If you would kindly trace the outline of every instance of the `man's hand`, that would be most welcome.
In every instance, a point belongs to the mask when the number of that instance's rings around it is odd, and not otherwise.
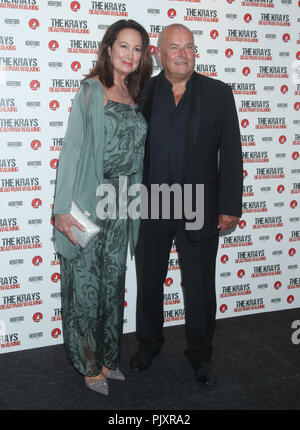
[[[219,223],[217,227],[221,230],[225,230],[230,229],[236,226],[239,221],[239,218],[233,216],[225,215],[219,215]]]
[[[86,231],[85,227],[80,224],[72,215],[68,214],[56,214],[55,217],[55,227],[62,233],[68,237],[68,238],[74,245],[78,246],[78,244],[72,235],[70,229],[72,225],[74,225],[79,228],[78,229],[82,231]]]

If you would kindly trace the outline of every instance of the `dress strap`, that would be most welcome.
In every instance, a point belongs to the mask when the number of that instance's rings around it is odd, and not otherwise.
[[[109,100],[110,100],[109,96],[108,96],[106,91],[104,87],[100,81],[100,84],[102,91],[106,97],[108,101]]]

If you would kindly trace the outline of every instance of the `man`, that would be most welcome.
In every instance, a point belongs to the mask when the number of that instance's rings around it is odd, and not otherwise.
[[[210,366],[216,309],[215,278],[215,263],[218,246],[218,231],[229,229],[236,225],[241,215],[242,177],[242,158],[238,120],[231,88],[220,81],[205,77],[194,72],[195,59],[193,34],[188,28],[180,24],[172,24],[162,31],[158,44],[157,55],[163,69],[161,73],[149,81],[145,89],[145,100],[142,108],[149,125],[145,151],[144,182],[150,192],[151,184],[189,184],[193,187],[192,198],[188,203],[197,206],[197,184],[204,184],[204,201],[201,208],[205,219],[196,230],[188,228],[187,219],[176,219],[174,198],[171,219],[167,220],[160,215],[160,219],[141,219],[139,240],[136,249],[137,294],[136,332],[139,343],[138,352],[131,358],[130,369],[137,371],[145,370],[151,365],[153,357],[158,354],[164,342],[163,331],[163,286],[168,270],[169,253],[175,236],[180,259],[184,292],[187,344],[186,356],[194,368],[196,377],[200,383],[214,384],[214,377]]]

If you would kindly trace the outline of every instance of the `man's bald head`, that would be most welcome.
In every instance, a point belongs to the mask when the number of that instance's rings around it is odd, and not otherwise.
[[[157,51],[157,57],[164,70],[166,78],[173,84],[180,81],[184,83],[188,80],[194,71],[195,61],[195,54],[194,49],[195,49],[193,33],[185,26],[181,24],[171,24],[163,29],[158,40]]]
[[[157,44],[157,46],[159,49],[162,45],[164,41],[166,35],[172,31],[174,29],[176,29],[189,32],[191,34],[193,41],[194,39],[193,34],[191,30],[189,28],[182,24],[178,23],[173,23],[175,24],[171,24],[165,27],[164,28],[160,34]]]

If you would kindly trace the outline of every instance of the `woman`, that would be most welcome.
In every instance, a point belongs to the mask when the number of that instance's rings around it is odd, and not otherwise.
[[[149,39],[146,30],[134,20],[121,20],[108,27],[100,46],[97,65],[84,80],[74,100],[62,151],[60,156],[54,205],[55,227],[54,237],[57,251],[61,254],[61,273],[63,328],[66,352],[74,367],[85,376],[86,387],[103,394],[108,395],[107,378],[122,380],[126,379],[118,368],[120,354],[124,307],[125,275],[128,243],[129,241],[132,256],[137,241],[139,220],[123,219],[97,219],[96,207],[100,197],[95,194],[99,184],[111,184],[118,190],[120,176],[127,176],[128,184],[141,183],[144,144],[147,128],[146,123],[136,104],[140,100],[142,87],[152,72],[152,62],[149,51]],[[85,229],[70,215],[71,201],[75,201],[82,211],[87,211],[90,215],[90,219],[99,225],[101,231],[89,244],[85,249],[80,248],[71,233],[70,228],[73,224],[81,230]]]

